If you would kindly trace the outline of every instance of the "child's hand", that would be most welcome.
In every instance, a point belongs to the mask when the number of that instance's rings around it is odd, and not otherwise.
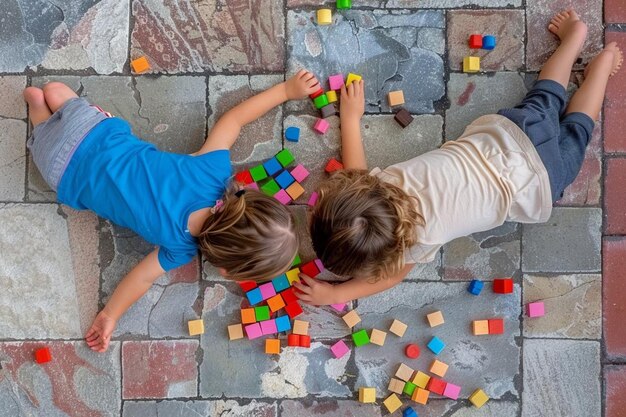
[[[86,334],[85,339],[89,347],[93,350],[101,353],[106,351],[109,345],[111,336],[116,326],[116,321],[107,315],[103,309],[96,317],[91,327]]]
[[[286,93],[288,100],[297,100],[306,98],[309,95],[317,91],[320,87],[319,82],[315,76],[311,72],[301,69],[300,71],[285,82]]]
[[[341,92],[340,113],[341,118],[359,119],[363,116],[365,107],[364,102],[364,80],[359,80],[357,81],[353,81],[348,87],[342,86]]]
[[[335,295],[334,290],[335,286],[326,282],[317,280],[301,273],[299,275],[302,280],[304,280],[305,284],[295,281],[293,284],[298,291],[296,294],[300,300],[307,304],[317,306],[334,304],[333,296]]]

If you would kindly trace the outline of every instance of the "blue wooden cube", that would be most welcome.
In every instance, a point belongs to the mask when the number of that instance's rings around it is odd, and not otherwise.
[[[282,168],[282,167],[278,160],[275,157],[270,159],[263,164],[263,166],[268,174],[268,175],[272,176],[279,172]]]
[[[277,332],[282,332],[287,331],[291,329],[291,324],[290,319],[288,315],[278,317],[275,319],[275,323],[277,328]]]
[[[443,341],[436,337],[433,337],[427,346],[435,355],[437,355],[444,349],[445,345]]]
[[[263,300],[262,293],[261,295],[261,291],[258,287],[254,289],[247,292],[246,295],[251,306],[257,304]]]
[[[495,48],[496,44],[496,40],[495,36],[491,35],[484,35],[482,41],[482,49],[488,50],[492,50]]]
[[[278,293],[286,289],[290,286],[290,284],[285,274],[283,274],[271,280],[274,287],[276,293]]]
[[[403,417],[418,417],[418,415],[412,407],[409,407],[403,411]]]
[[[291,126],[286,129],[285,134],[285,138],[289,141],[293,142],[297,142],[299,141],[300,133],[300,128]]]
[[[293,184],[295,180],[291,174],[286,170],[285,170],[275,178],[276,182],[280,185],[280,187],[284,189],[288,188],[291,184]]]
[[[479,295],[484,286],[484,282],[477,280],[472,280],[468,288],[468,292],[469,292],[474,295]]]

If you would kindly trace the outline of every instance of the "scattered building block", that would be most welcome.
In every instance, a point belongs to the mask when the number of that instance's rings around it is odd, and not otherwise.
[[[417,371],[412,381],[415,384],[419,387],[425,389],[430,379],[430,376],[421,371]]]
[[[408,344],[405,348],[405,355],[410,358],[414,359],[418,358],[420,354],[420,350],[418,346],[414,344]]]
[[[149,62],[145,56],[143,56],[138,58],[131,61],[131,66],[134,72],[137,73],[142,73],[147,71],[151,69],[150,63]]]
[[[288,343],[287,341],[288,346],[293,347],[299,347],[300,345],[300,335],[293,334],[289,334],[287,337]]]
[[[351,328],[353,327],[360,322],[361,322],[361,319],[356,310],[352,310],[346,314],[342,317],[347,326]]]
[[[278,333],[277,327],[275,321],[276,320],[271,319],[269,320],[262,321],[258,324],[260,324],[263,335],[274,334]]]
[[[270,178],[269,180],[264,183],[261,187],[261,191],[263,192],[267,195],[271,197],[278,193],[281,189],[281,188],[276,182],[274,179]]]
[[[266,339],[265,344],[265,353],[268,354],[280,354],[280,340],[278,339]]]
[[[482,35],[478,34],[471,34],[469,38],[469,47],[473,49],[478,49],[482,48],[483,43],[483,39]]]
[[[310,322],[299,320],[294,320],[293,327],[293,332],[294,334],[303,335],[308,335],[309,323]]]
[[[312,192],[309,199],[307,203],[307,205],[312,207],[313,206],[317,203],[318,197],[319,196],[317,192]]]
[[[254,323],[256,322],[256,318],[255,309],[253,308],[243,308],[245,309],[241,309],[241,319],[243,324],[249,324]]]
[[[265,170],[269,176],[272,176],[281,171],[282,167],[281,165],[275,157],[274,157],[264,162],[263,166]]]
[[[302,347],[306,348],[310,348],[311,339],[309,335],[298,335],[300,336],[299,343],[300,343],[299,346]]]
[[[454,400],[457,400],[461,391],[461,387],[451,383],[447,383],[443,394],[444,396]]]
[[[396,377],[406,382],[406,381],[410,381],[412,376],[413,376],[414,370],[408,366],[402,363],[401,363],[398,368],[398,369],[395,374]]]
[[[334,103],[338,101],[337,91],[331,90],[325,93],[327,97],[329,103]]]
[[[463,63],[463,72],[466,73],[472,73],[479,72],[480,70],[480,58],[475,56],[468,56],[464,58]]]
[[[376,389],[373,387],[360,387],[359,390],[359,402],[364,403],[374,403],[376,400]]]
[[[359,331],[352,334],[352,338],[355,345],[355,346],[359,347],[370,343],[370,340],[366,330],[364,329],[363,329]]]
[[[300,254],[296,254],[296,255],[293,262],[292,263],[292,267],[294,267],[300,264],[301,263],[301,259],[299,255]]]
[[[430,327],[435,327],[444,324],[444,319],[442,314],[441,311],[437,311],[427,315],[427,319],[429,323]]]
[[[285,168],[293,162],[295,161],[295,159],[292,153],[287,149],[283,149],[283,150],[277,153],[276,158],[283,167]]]
[[[431,377],[427,386],[428,391],[441,395],[443,395],[445,388],[447,384],[446,382],[440,379],[433,377]]]
[[[261,292],[261,295],[263,300],[267,300],[272,297],[276,295],[276,291],[275,290],[272,282],[268,282],[263,284],[258,287]]]
[[[490,335],[499,334],[503,334],[504,332],[504,320],[502,319],[489,319],[488,321],[489,333]]]
[[[400,321],[394,319],[390,327],[389,331],[399,337],[403,336],[407,328],[407,325]]]
[[[495,36],[491,35],[484,35],[482,41],[482,49],[488,50],[492,50],[495,48],[496,44],[496,40]]]
[[[255,317],[257,322],[263,321],[265,320],[269,320],[270,316],[270,311],[268,306],[259,306],[254,308],[255,312]]]
[[[449,366],[443,362],[442,362],[438,360],[434,360],[430,367],[429,371],[432,373],[441,377],[444,377],[447,371]]]
[[[291,329],[291,323],[289,317],[290,316],[284,315],[286,316],[281,316],[275,319],[276,329],[277,327],[277,332],[283,332],[287,331]]]
[[[258,165],[250,169],[249,171],[252,177],[252,179],[256,182],[260,181],[268,177],[267,173],[262,165]]]
[[[257,287],[257,283],[254,281],[239,281],[238,284],[244,292],[250,291],[251,290]]]
[[[244,171],[237,173],[235,176],[235,181],[239,182],[241,184],[247,185],[253,182],[254,182],[251,175],[249,171]]]
[[[300,137],[300,128],[291,126],[286,129],[285,134],[285,139],[291,142],[298,142]]]
[[[361,80],[362,78],[360,75],[349,73],[346,80],[346,87],[348,87],[352,82]]]
[[[325,167],[325,172],[330,173],[331,173],[338,170],[344,169],[344,167],[342,163],[338,161],[334,158],[331,158],[328,162]]]
[[[435,355],[437,355],[444,349],[445,345],[443,341],[436,337],[433,337],[427,346]]]
[[[328,81],[330,90],[340,90],[344,83],[344,78],[343,74],[339,73],[334,75],[329,76]]]
[[[330,126],[328,122],[322,118],[318,118],[314,124],[313,127],[314,131],[315,131],[320,134],[325,134],[329,128]]]
[[[403,410],[403,417],[418,417],[417,413],[415,411],[412,407],[408,407],[407,409]]]
[[[472,322],[472,329],[473,333],[475,336],[482,335],[488,335],[489,333],[489,325],[488,320],[476,320]]]
[[[260,289],[258,287],[247,292],[246,295],[250,305],[254,305],[259,303],[259,302],[263,301]]]
[[[399,409],[402,405],[402,403],[395,393],[392,393],[388,398],[383,401],[383,403],[389,412],[390,413],[392,413]]]
[[[34,352],[35,360],[38,364],[41,364],[49,362],[52,360],[52,356],[50,351],[48,347],[44,347],[38,349]]]
[[[319,258],[316,258],[314,261],[317,267],[320,272],[320,273],[324,271],[325,270],[324,266],[322,262]]]
[[[278,311],[285,307],[286,304],[280,294],[278,294],[273,297],[272,297],[267,300],[268,307],[269,307],[271,312],[273,313]]]
[[[279,293],[284,290],[290,287],[290,284],[285,274],[283,274],[271,280],[273,286],[276,293]]]
[[[476,408],[480,408],[490,399],[482,389],[477,389],[469,396],[469,400]]]
[[[398,90],[396,91],[392,91],[388,93],[388,102],[390,107],[401,105],[405,103],[403,91],[402,90]]]
[[[303,187],[297,182],[295,182],[289,186],[286,190],[286,191],[293,200],[295,200],[301,196],[305,191]]]
[[[426,405],[429,397],[430,392],[427,390],[420,387],[418,387],[413,394],[411,398],[414,401],[420,404],[425,405]]]
[[[245,326],[245,331],[249,339],[255,339],[263,335],[260,324],[258,323],[255,323]]]
[[[318,9],[317,12],[317,21],[318,25],[328,25],[332,24],[332,13],[331,9]]]
[[[295,293],[295,291],[293,287],[291,287],[281,292],[280,294],[287,305],[291,303],[296,302],[299,300]]]
[[[319,110],[320,109],[329,104],[327,96],[324,94],[323,94],[313,99],[313,101],[315,108]]]
[[[286,272],[286,275],[290,285],[293,285],[293,282],[300,282],[299,274],[300,272],[299,268],[295,268]]]
[[[342,357],[347,353],[350,351],[350,350],[343,340],[339,341],[330,347],[331,351],[335,357],[336,358],[338,359]]]
[[[317,267],[314,261],[311,261],[304,264],[300,267],[301,272],[308,276],[312,278],[315,278],[320,272]]]
[[[241,324],[232,324],[234,325],[229,325],[228,328],[229,340],[236,340],[240,339],[244,337],[243,332],[243,328]]]
[[[513,293],[513,288],[514,286],[513,279],[507,278],[503,279],[494,279],[493,284],[493,291],[494,293],[503,294],[508,294]]]
[[[398,124],[399,124],[404,128],[411,124],[414,119],[409,112],[405,109],[401,109],[395,114],[394,118]]]
[[[258,184],[257,184],[254,182],[251,183],[244,186],[245,189],[253,189],[258,191],[259,189]]]
[[[372,329],[369,339],[370,339],[370,343],[380,346],[384,346],[385,341],[387,333],[383,331],[376,329]]]
[[[320,109],[321,115],[322,118],[325,119],[330,117],[336,115],[337,111],[335,106],[333,103],[329,103],[329,104],[325,106]]]
[[[346,306],[347,306],[347,303],[341,303],[337,304],[331,304],[331,307],[337,311],[339,312],[343,312],[344,311]]]
[[[397,394],[402,394],[404,389],[405,383],[406,382],[395,378],[391,378],[388,388],[388,390]]]
[[[417,387],[416,385],[409,381],[408,380],[405,384],[403,391],[403,393],[407,394],[408,396],[412,396],[414,392]]]
[[[529,303],[527,306],[527,312],[528,316],[532,318],[537,317],[541,317],[545,315],[545,307],[543,302],[532,302],[534,303]]]
[[[299,164],[294,168],[290,172],[292,176],[297,182],[301,183],[309,176],[309,172],[303,165]]]
[[[308,98],[312,99],[312,100],[321,95],[324,94],[324,91],[320,86],[319,90],[318,90],[308,96],[310,97]]]
[[[485,284],[481,281],[475,279],[473,280],[472,280],[468,288],[468,292],[469,292],[474,295],[479,295],[482,290]]]
[[[291,302],[293,303],[288,303],[285,308],[285,312],[287,313],[289,317],[293,319],[299,315],[302,314],[303,311],[301,307],[298,302]]]
[[[336,7],[338,10],[343,9],[350,9],[351,7],[351,0],[337,0],[337,4]]]
[[[295,180],[289,171],[285,170],[275,177],[276,182],[278,183],[281,188],[285,189],[295,182]]]

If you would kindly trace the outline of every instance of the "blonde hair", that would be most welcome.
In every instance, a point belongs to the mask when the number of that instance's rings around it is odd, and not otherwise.
[[[274,198],[255,190],[238,191],[234,186],[225,193],[222,205],[205,222],[198,238],[200,250],[209,263],[226,270],[229,278],[235,280],[259,280],[270,279],[283,273],[290,267],[297,253],[299,242],[293,217],[286,207]]]
[[[361,170],[343,170],[337,172],[320,187],[318,201],[313,209],[310,227],[312,242],[317,255],[328,270],[340,276],[356,276],[375,279],[396,275],[404,266],[404,251],[417,242],[416,226],[424,223],[416,208],[416,199],[410,196],[397,186],[383,181]]]

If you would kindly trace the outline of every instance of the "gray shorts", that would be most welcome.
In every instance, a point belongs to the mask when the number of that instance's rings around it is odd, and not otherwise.
[[[31,138],[26,142],[35,163],[48,185],[56,192],[60,181],[75,151],[89,132],[100,122],[110,116],[97,106],[92,106],[84,98],[74,98],[69,100],[47,120],[37,125],[34,129]]]

